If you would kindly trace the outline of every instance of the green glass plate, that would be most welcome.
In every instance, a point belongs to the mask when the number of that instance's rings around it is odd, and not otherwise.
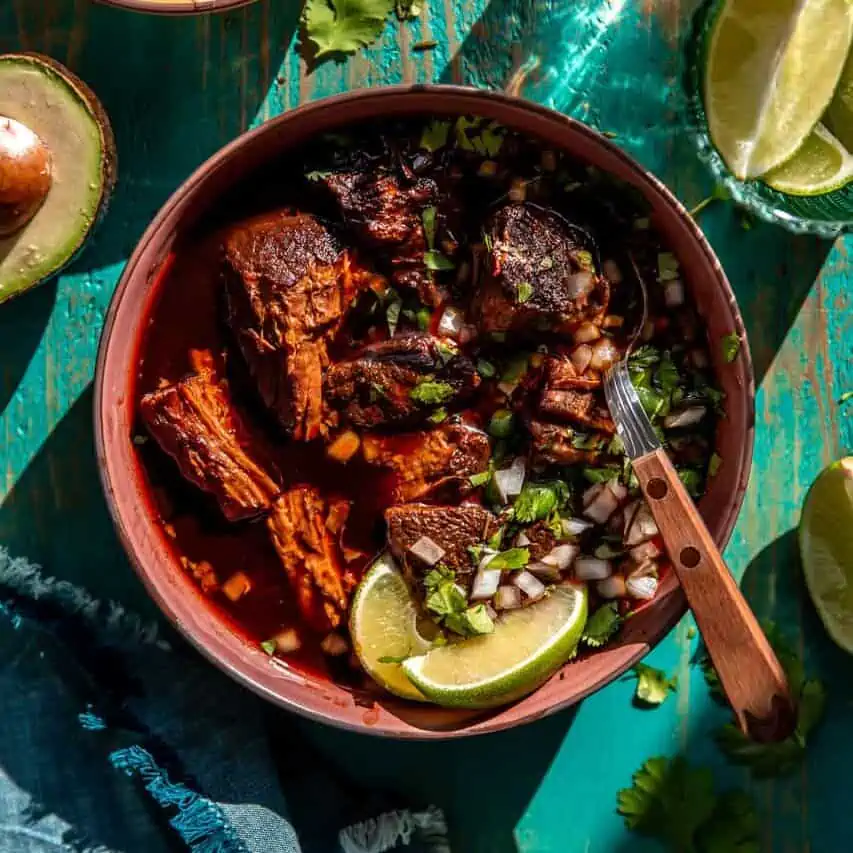
[[[818,196],[795,196],[776,191],[759,180],[742,181],[733,175],[716,149],[711,139],[703,102],[704,72],[711,31],[722,6],[721,0],[713,0],[701,4],[692,18],[686,34],[682,54],[682,78],[687,97],[687,128],[693,139],[700,159],[710,170],[716,182],[730,193],[734,201],[762,220],[779,225],[794,233],[808,233],[832,239],[842,232],[853,230],[853,183],[832,192]]]

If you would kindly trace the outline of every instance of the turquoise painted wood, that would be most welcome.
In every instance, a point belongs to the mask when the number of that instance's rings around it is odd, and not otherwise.
[[[428,0],[423,18],[409,26],[390,21],[379,43],[346,61],[308,70],[297,49],[297,0],[268,0],[217,18],[173,19],[142,17],[76,0],[0,0],[0,51],[30,49],[50,53],[73,68],[98,91],[113,119],[120,153],[120,180],[109,216],[79,261],[61,278],[0,309],[0,543],[47,566],[48,572],[153,612],[115,539],[100,492],[92,449],[91,388],[96,346],[107,303],[123,264],[151,215],[196,165],[239,132],[299,103],[355,87],[438,80],[504,88],[519,69],[528,71],[522,91],[616,135],[616,140],[661,176],[689,207],[704,197],[710,187],[679,124],[678,37],[685,18],[677,0]],[[853,405],[838,406],[839,396],[853,387],[849,239],[830,244],[759,225],[747,230],[739,212],[719,203],[704,211],[701,221],[726,266],[745,316],[759,381],[755,462],[746,504],[726,556],[759,614],[783,623],[831,688],[829,714],[801,771],[789,779],[756,784],[721,760],[707,734],[726,716],[712,704],[690,659],[696,644],[687,620],[651,655],[651,662],[678,673],[681,689],[660,710],[642,712],[631,707],[632,682],[618,682],[575,709],[514,732],[453,744],[394,744],[325,729],[271,709],[273,727],[296,726],[357,785],[377,784],[444,806],[451,820],[457,853],[642,853],[657,847],[626,832],[614,811],[615,795],[646,756],[677,753],[714,766],[720,784],[752,788],[761,809],[762,849],[768,853],[839,853],[853,848],[848,769],[853,761],[853,661],[830,645],[801,589],[794,532],[804,491],[824,464],[853,448]],[[437,49],[417,54],[412,46],[424,38],[438,41]]]

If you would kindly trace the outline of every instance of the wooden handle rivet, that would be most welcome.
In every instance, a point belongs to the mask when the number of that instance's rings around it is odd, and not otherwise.
[[[668,491],[668,487],[665,481],[660,478],[653,478],[648,481],[645,492],[647,496],[656,500],[659,500],[665,497]]]
[[[682,565],[688,568],[693,568],[697,566],[701,558],[699,551],[695,547],[689,546],[682,549],[679,555],[679,559]]]

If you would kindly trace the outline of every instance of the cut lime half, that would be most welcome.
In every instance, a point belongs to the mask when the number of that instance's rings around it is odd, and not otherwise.
[[[740,179],[757,178],[791,158],[818,122],[830,102],[842,72],[853,37],[853,4],[848,0],[725,0],[714,22],[707,51],[704,82],[704,100],[711,138],[734,175]]]
[[[805,500],[799,528],[799,542],[806,584],[819,615],[832,639],[846,651],[853,653],[853,457],[847,457],[825,468],[810,489]]]
[[[586,622],[588,605],[586,587],[575,585],[561,585],[551,589],[544,599],[527,607],[502,614],[496,623],[494,633],[441,646],[404,662],[402,668],[409,678],[427,698],[443,706],[466,708],[485,708],[510,702],[531,692],[547,680],[574,653]]]
[[[853,176],[853,158],[841,142],[832,135],[823,125],[818,125],[791,159],[766,174],[762,180],[777,191],[792,195],[809,196],[821,195],[845,186]]]
[[[403,671],[399,662],[409,656],[422,654],[433,645],[418,631],[418,610],[405,580],[391,556],[383,553],[371,567],[361,581],[355,594],[350,617],[350,630],[355,651],[363,667],[372,678],[392,693],[410,699],[424,701],[424,697],[412,684]]]

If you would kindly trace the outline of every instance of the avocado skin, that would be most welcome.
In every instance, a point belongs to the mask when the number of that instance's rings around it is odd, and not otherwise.
[[[76,75],[66,67],[52,58],[35,52],[0,53],[0,62],[19,62],[37,65],[66,82],[94,118],[100,131],[103,152],[102,161],[102,181],[101,196],[90,228],[80,235],[79,243],[66,260],[40,278],[35,280],[28,285],[10,293],[0,294],[0,304],[50,280],[60,273],[77,258],[107,212],[118,175],[118,159],[115,139],[109,118],[100,101],[91,89]]]

